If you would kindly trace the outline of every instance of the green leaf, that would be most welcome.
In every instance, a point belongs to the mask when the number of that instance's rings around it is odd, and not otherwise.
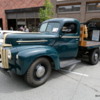
[[[44,7],[45,8],[40,8],[39,13],[40,21],[43,22],[44,21],[52,18],[54,14],[53,11],[53,6],[51,2],[49,1],[51,0],[45,0]]]

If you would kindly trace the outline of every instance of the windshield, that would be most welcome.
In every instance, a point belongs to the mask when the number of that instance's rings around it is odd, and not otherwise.
[[[53,33],[57,33],[59,29],[60,25],[60,23],[55,22],[51,22],[49,23],[43,23],[40,28],[40,32],[46,32]]]

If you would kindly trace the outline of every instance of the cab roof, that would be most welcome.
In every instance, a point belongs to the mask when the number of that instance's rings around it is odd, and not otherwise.
[[[44,22],[57,22],[55,21],[60,22],[67,22],[68,21],[80,23],[79,22],[77,19],[71,18],[54,18],[52,19],[47,20]]]

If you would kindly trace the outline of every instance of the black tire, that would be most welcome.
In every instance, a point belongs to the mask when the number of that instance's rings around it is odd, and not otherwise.
[[[51,73],[51,65],[48,59],[43,57],[41,58],[39,58],[34,62],[33,63],[30,67],[25,75],[25,79],[28,84],[33,87],[37,87],[45,83],[49,77]],[[44,69],[45,69],[45,71],[44,73],[40,78],[39,73],[40,72],[38,72],[42,65],[42,73]],[[41,75],[41,72],[40,73]]]
[[[96,65],[98,63],[99,59],[99,49],[95,49],[91,51],[90,50],[89,57],[89,63],[92,65]]]

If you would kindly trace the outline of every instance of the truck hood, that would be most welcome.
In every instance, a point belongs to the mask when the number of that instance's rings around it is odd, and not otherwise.
[[[12,34],[8,34],[5,40],[6,45],[7,44],[11,44],[12,46],[25,45],[42,45],[40,44],[47,45],[53,45],[53,44],[59,36],[57,34],[49,33],[16,33]]]

